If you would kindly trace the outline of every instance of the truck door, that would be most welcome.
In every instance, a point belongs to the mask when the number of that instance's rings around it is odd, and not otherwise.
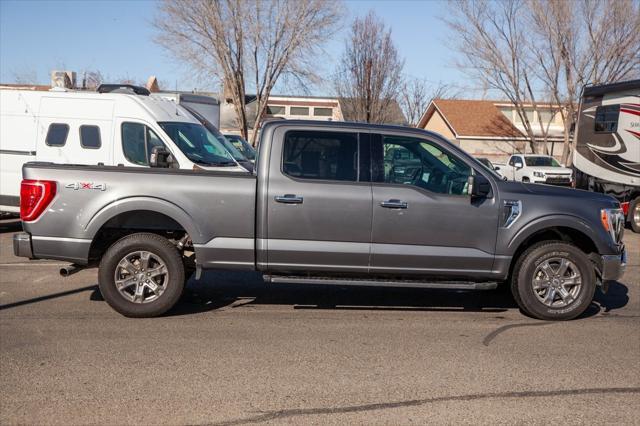
[[[354,131],[329,131],[324,128],[313,130],[282,126],[275,129],[272,141],[270,157],[267,195],[263,202],[266,209],[266,242],[258,240],[258,244],[266,243],[268,270],[274,272],[364,272],[368,271],[372,210],[372,196],[368,173],[369,165],[360,153],[363,146],[369,152],[367,136]],[[258,267],[265,268],[264,260],[258,259]]]
[[[426,275],[489,275],[493,265],[498,221],[497,198],[472,200],[468,193],[468,177],[473,173],[481,173],[479,169],[474,171],[469,164],[448,150],[443,142],[411,136],[372,135],[371,146],[373,193],[372,251],[370,273],[410,273]]]

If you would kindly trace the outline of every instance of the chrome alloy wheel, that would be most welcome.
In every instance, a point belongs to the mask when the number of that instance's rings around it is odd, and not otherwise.
[[[579,295],[582,284],[582,278],[579,270],[575,264],[566,258],[556,257],[545,260],[536,267],[532,284],[534,292],[540,301],[545,305],[549,307],[558,308],[565,307],[571,304]]]
[[[121,259],[116,268],[114,278],[115,284],[119,294],[127,300],[134,303],[146,303],[154,301],[163,294],[169,281],[168,269],[165,263],[160,257],[153,253],[146,251],[136,251],[128,254]]]

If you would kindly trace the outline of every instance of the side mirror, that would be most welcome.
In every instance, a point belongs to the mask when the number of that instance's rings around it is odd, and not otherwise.
[[[468,194],[473,198],[483,198],[488,196],[491,192],[491,187],[490,182],[482,175],[478,174],[476,175],[472,175],[468,177]]]
[[[494,170],[496,171],[500,171],[500,169],[501,171],[500,166],[494,166]]]
[[[522,162],[516,162],[515,161],[514,166],[516,169],[520,169],[524,166]]]
[[[149,162],[150,167],[164,168],[168,168],[173,167],[175,161],[172,155],[165,146],[154,146],[151,151]]]

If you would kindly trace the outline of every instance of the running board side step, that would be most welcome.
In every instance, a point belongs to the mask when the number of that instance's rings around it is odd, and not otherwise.
[[[498,282],[493,281],[481,282],[453,281],[429,281],[407,280],[364,279],[353,279],[326,277],[310,277],[278,275],[264,275],[264,280],[269,283],[292,284],[340,285],[347,286],[368,286],[391,287],[408,287],[434,289],[467,290],[491,290],[497,288]]]

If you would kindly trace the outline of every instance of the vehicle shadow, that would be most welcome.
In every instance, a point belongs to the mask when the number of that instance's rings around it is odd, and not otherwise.
[[[230,272],[215,272],[207,271],[199,281],[189,280],[183,298],[167,315],[185,315],[225,308],[249,307],[253,305],[288,305],[295,309],[373,310],[380,311],[471,311],[476,312],[499,313],[518,307],[508,291],[456,291],[413,288],[337,286],[332,285],[284,284],[267,284],[258,273]]]
[[[21,231],[22,227],[21,222],[19,218],[13,218],[9,219],[4,219],[0,220],[0,234],[7,233],[12,233]]]

